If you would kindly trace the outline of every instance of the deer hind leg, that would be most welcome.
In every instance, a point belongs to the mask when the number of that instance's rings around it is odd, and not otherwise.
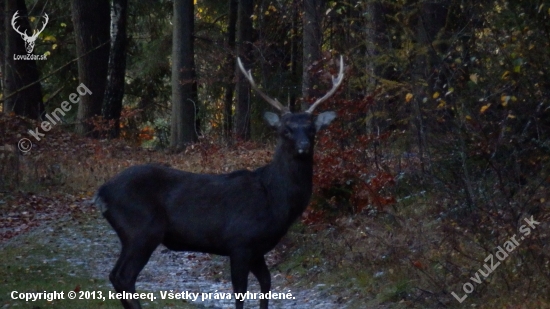
[[[133,237],[131,241],[123,243],[121,254],[109,276],[109,278],[116,291],[119,293],[125,292],[132,293],[136,292],[135,287],[136,279],[141,271],[147,263],[152,253],[160,243],[162,238],[162,233],[151,233],[151,230],[144,229],[148,231],[147,235],[140,235],[137,237]],[[121,299],[122,304],[125,309],[140,309],[141,307],[139,301],[134,299],[130,300]]]

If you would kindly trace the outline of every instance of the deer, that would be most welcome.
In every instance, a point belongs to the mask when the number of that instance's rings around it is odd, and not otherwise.
[[[34,48],[36,39],[37,39],[39,34],[44,30],[49,20],[48,14],[44,14],[45,20],[43,23],[42,28],[41,30],[36,30],[38,29],[33,30],[33,34],[30,36],[26,34],[27,30],[24,31],[26,32],[21,32],[17,26],[16,28],[16,20],[21,16],[18,16],[18,11],[16,11],[13,16],[11,22],[11,24],[14,30],[19,34],[20,34],[25,43],[25,48],[28,54],[32,53]]]
[[[277,146],[271,163],[253,170],[239,170],[226,174],[197,174],[159,165],[139,165],[128,168],[102,185],[93,199],[105,218],[115,231],[121,242],[121,254],[108,277],[117,293],[135,293],[136,279],[155,249],[162,243],[168,250],[201,252],[229,257],[231,282],[235,294],[247,292],[248,276],[250,272],[255,276],[264,295],[271,290],[271,277],[264,255],[272,250],[308,205],[312,194],[313,154],[316,133],[328,126],[336,116],[335,112],[327,111],[313,117],[314,109],[334,94],[344,80],[344,64],[342,56],[339,62],[339,74],[332,78],[332,87],[324,96],[317,100],[304,112],[292,112],[277,100],[269,97],[256,85],[250,70],[246,70],[238,57],[238,67],[254,90],[281,114],[266,112],[264,117],[268,125],[278,132]],[[121,299],[122,304],[125,309],[141,309],[139,301],[135,299]],[[243,309],[244,299],[235,297],[235,309]],[[260,309],[268,309],[268,299],[260,299]]]

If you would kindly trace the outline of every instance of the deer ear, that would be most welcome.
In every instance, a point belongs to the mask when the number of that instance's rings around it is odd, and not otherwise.
[[[323,129],[329,125],[336,117],[336,113],[332,111],[328,111],[322,113],[318,115],[315,121],[316,130],[317,132]]]
[[[278,115],[274,113],[270,112],[265,112],[264,114],[264,118],[268,124],[270,126],[275,128],[279,127],[280,123],[280,120]]]

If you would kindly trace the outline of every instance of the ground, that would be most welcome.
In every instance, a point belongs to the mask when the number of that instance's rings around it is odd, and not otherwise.
[[[66,215],[34,228],[3,243],[1,247],[5,253],[0,274],[3,278],[0,302],[2,308],[66,308],[70,306],[81,308],[102,308],[119,306],[118,301],[106,301],[85,299],[72,301],[68,300],[28,302],[10,299],[12,291],[24,292],[61,291],[75,291],[79,294],[88,291],[101,291],[108,297],[108,293],[113,290],[107,279],[109,272],[116,260],[120,247],[117,236],[97,211],[90,210],[84,215]],[[231,292],[228,263],[226,258],[206,254],[171,251],[161,246],[156,250],[138,279],[137,292],[154,292],[156,301],[142,301],[144,308],[167,308],[184,306],[190,308],[234,308],[234,300],[222,300],[214,299],[214,293],[226,295]],[[276,270],[272,270],[273,292],[292,293],[293,300],[271,300],[271,308],[321,309],[338,308],[350,308],[345,301],[330,293],[330,287],[320,282],[308,287],[302,287],[286,279],[286,275]],[[161,300],[161,292],[179,292],[201,293],[196,301],[174,300]],[[254,277],[250,276],[249,292],[259,292],[259,287]],[[268,255],[269,266],[278,263],[275,253]],[[256,308],[259,300],[248,300],[246,308]],[[202,293],[213,293],[210,299],[202,300]],[[89,203],[83,202],[79,207],[92,207]]]

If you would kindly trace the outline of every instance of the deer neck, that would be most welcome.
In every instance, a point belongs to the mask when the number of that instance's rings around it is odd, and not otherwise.
[[[262,177],[263,185],[267,188],[270,195],[271,204],[277,216],[284,220],[294,221],[306,208],[310,200],[312,189],[313,161],[313,148],[307,155],[295,156],[289,151],[285,147],[284,143],[279,143],[272,162],[264,168]]]

